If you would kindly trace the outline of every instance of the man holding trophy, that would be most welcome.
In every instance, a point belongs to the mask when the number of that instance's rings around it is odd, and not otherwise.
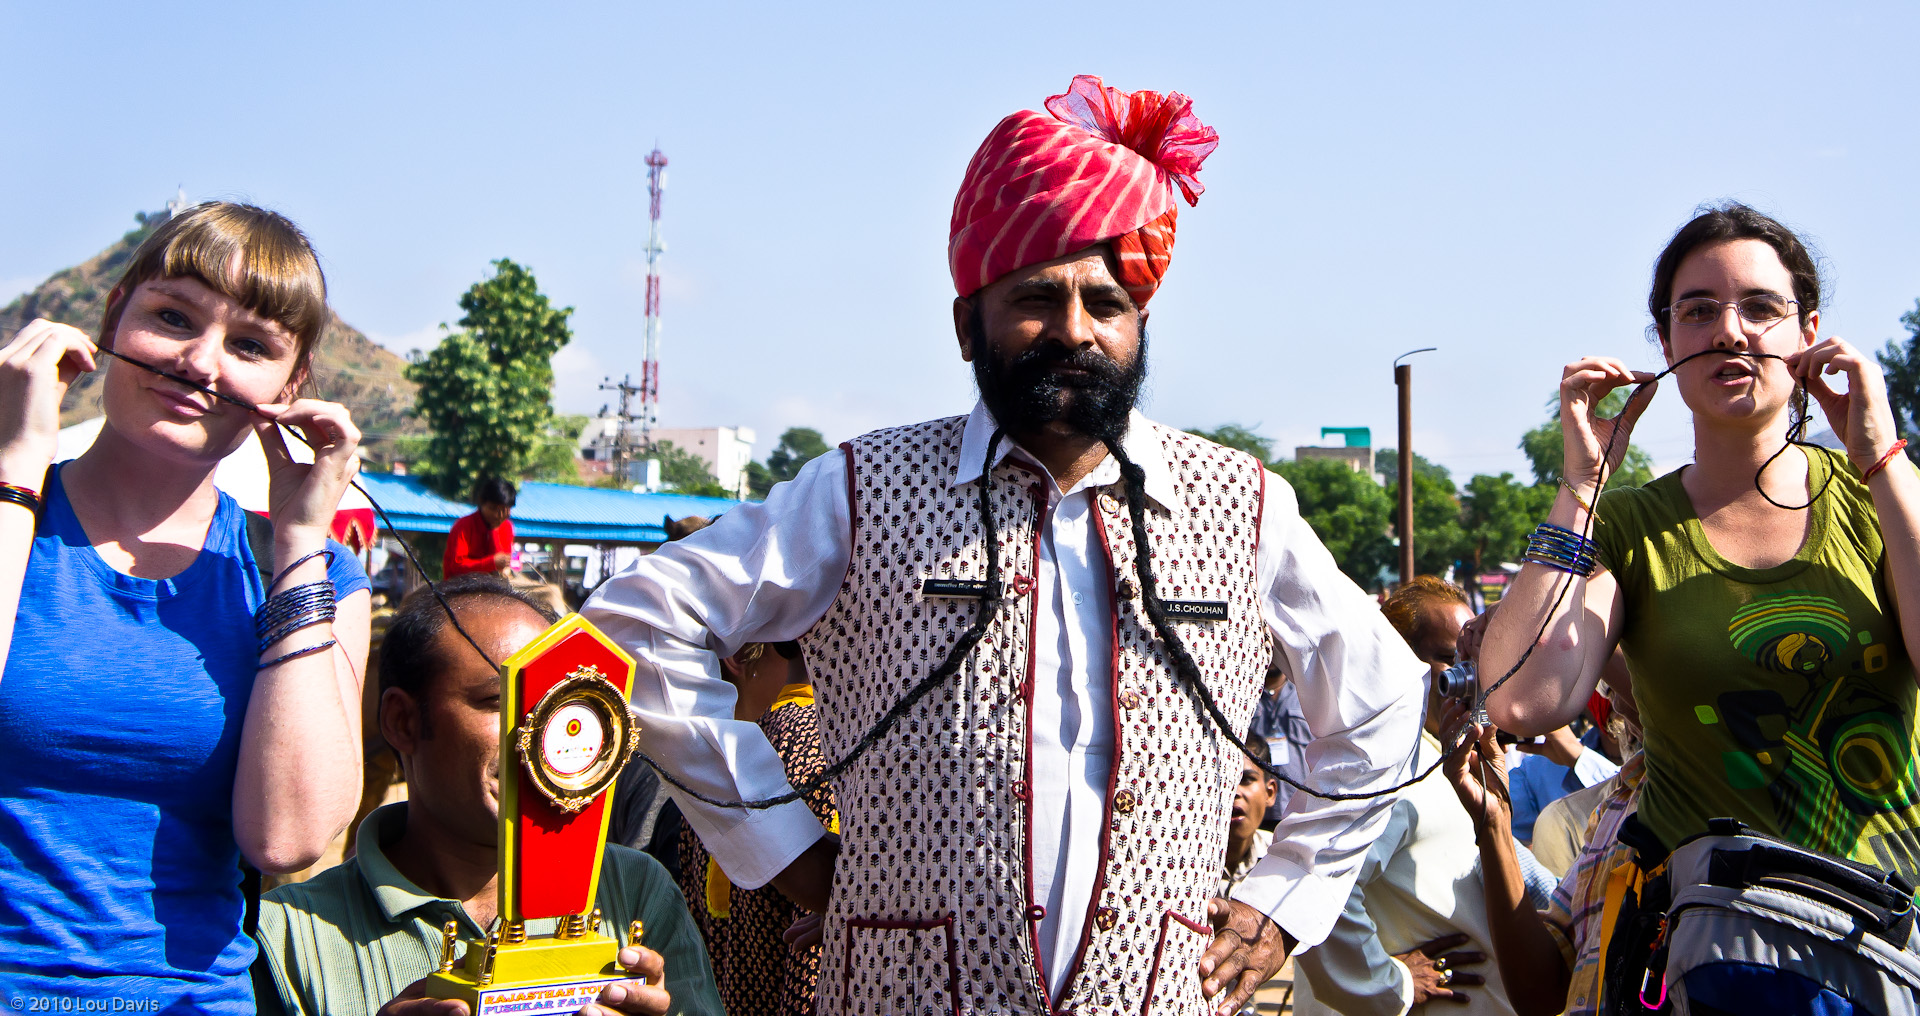
[[[313,1014],[405,1016],[538,1012],[720,1015],[723,1011],[698,931],[671,876],[650,856],[609,843],[594,865],[603,823],[595,806],[563,786],[580,778],[608,782],[626,756],[622,696],[595,688],[617,674],[618,660],[573,618],[563,622],[489,573],[457,577],[439,586],[446,606],[424,593],[402,606],[381,646],[380,728],[403,762],[410,799],[375,810],[360,826],[355,858],[308,881],[277,888],[262,900],[259,938],[275,989],[260,992],[261,1011]],[[548,670],[561,674],[552,692],[515,705],[516,681],[532,681]],[[535,815],[543,829],[521,823],[544,799],[541,783],[578,808]],[[559,957],[530,976],[515,977],[515,955],[542,952]],[[573,851],[544,849],[532,839],[577,833]],[[559,915],[528,919],[544,895],[559,898]],[[506,687],[493,661],[506,662]],[[641,943],[630,942],[634,925],[642,927]]]

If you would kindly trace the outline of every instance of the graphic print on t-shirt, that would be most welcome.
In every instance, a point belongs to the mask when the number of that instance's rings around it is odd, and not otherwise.
[[[1766,789],[1783,837],[1843,856],[1864,840],[1878,865],[1913,877],[1920,874],[1920,812],[1916,812],[1916,771],[1901,708],[1863,678],[1887,669],[1891,651],[1865,630],[1854,634],[1845,610],[1830,597],[1794,590],[1760,596],[1732,614],[1727,631],[1734,648],[1761,669],[1801,681],[1721,693],[1712,704],[1695,706],[1696,717],[1705,725],[1725,724],[1727,736],[1741,749],[1723,753],[1724,778],[1734,790]]]

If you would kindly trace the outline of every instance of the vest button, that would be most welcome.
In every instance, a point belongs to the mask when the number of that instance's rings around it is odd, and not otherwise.
[[[1046,910],[1043,906],[1037,905],[1032,905],[1027,910],[1026,916],[1029,921],[1036,921],[1043,920],[1046,915]]]
[[[1132,790],[1121,790],[1114,797],[1114,809],[1123,814],[1131,812],[1137,804],[1137,798]]]
[[[1098,499],[1100,508],[1104,511],[1110,514],[1117,514],[1119,510],[1118,500],[1109,492],[1103,492]]]
[[[1120,599],[1125,600],[1133,600],[1137,594],[1137,587],[1133,580],[1129,579],[1122,579],[1117,586],[1117,593]]]
[[[1119,702],[1122,707],[1130,710],[1138,708],[1141,704],[1142,700],[1140,694],[1135,691],[1130,690],[1123,693],[1120,697]]]
[[[1117,923],[1119,914],[1113,907],[1101,907],[1095,913],[1095,925],[1103,932],[1112,930]]]
[[[1011,786],[1011,793],[1016,799],[1025,800],[1028,795],[1028,784],[1024,781],[1015,780]]]

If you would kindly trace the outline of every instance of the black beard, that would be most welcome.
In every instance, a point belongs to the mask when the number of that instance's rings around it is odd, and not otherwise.
[[[1122,364],[1091,350],[1072,351],[1052,340],[1034,346],[1007,362],[986,344],[983,325],[976,311],[971,324],[972,364],[981,399],[1001,427],[1014,436],[1036,433],[1049,423],[1062,422],[1076,433],[1104,442],[1117,441],[1126,433],[1130,414],[1137,402],[1146,376],[1147,335],[1143,326],[1133,362]],[[1084,378],[1066,378],[1055,372],[1059,368],[1085,371]]]

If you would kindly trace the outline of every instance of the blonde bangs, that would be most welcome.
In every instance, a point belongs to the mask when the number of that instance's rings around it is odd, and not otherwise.
[[[250,205],[215,202],[198,205],[167,221],[140,246],[115,290],[116,297],[102,324],[102,341],[110,341],[126,297],[143,282],[172,278],[192,277],[261,317],[283,326],[296,338],[302,368],[310,356],[328,319],[325,279],[317,257],[302,230],[282,215]]]

